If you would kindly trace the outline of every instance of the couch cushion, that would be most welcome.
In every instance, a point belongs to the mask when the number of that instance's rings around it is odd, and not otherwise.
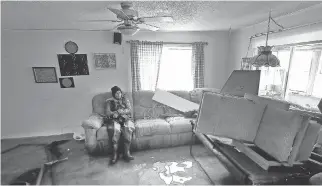
[[[170,134],[171,131],[170,124],[163,119],[138,119],[140,120],[136,120],[135,123],[136,128],[135,132],[136,137],[148,136],[157,135]]]
[[[191,132],[192,130],[190,120],[192,120],[192,118],[176,117],[169,117],[165,119],[170,125],[171,129],[171,133],[182,133]]]

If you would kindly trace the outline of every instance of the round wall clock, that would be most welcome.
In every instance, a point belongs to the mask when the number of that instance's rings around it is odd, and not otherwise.
[[[73,54],[77,53],[78,49],[78,47],[76,43],[71,41],[69,41],[65,44],[65,48],[66,52],[71,53],[69,54]]]

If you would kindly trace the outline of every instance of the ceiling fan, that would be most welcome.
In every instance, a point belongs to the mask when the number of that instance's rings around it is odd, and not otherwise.
[[[149,22],[173,22],[173,20],[172,16],[162,16],[144,17],[140,17],[138,16],[138,12],[136,10],[132,9],[133,5],[131,2],[123,2],[122,1],[121,6],[122,9],[106,8],[109,10],[115,14],[116,14],[117,18],[117,20],[89,20],[86,22],[109,22],[120,23],[115,27],[111,30],[117,30],[123,34],[126,35],[133,35],[142,29],[153,31],[155,31],[159,30],[159,27],[146,23]]]

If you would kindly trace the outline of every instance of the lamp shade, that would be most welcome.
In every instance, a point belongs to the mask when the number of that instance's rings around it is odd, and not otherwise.
[[[127,35],[132,36],[137,33],[140,29],[136,26],[121,26],[116,29],[121,32],[123,35]]]
[[[256,67],[263,67],[261,66],[270,67],[275,67],[280,66],[280,62],[278,58],[274,55],[273,56],[271,49],[273,48],[270,46],[261,46],[259,47],[258,48],[258,55],[254,56],[250,61],[251,64]]]

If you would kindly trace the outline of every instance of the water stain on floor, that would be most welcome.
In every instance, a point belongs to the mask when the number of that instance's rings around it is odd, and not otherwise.
[[[152,168],[145,169],[140,175],[141,181],[143,181],[144,183],[146,177],[150,177],[151,180],[154,180],[154,184],[156,184],[156,180],[158,184],[164,184],[169,185],[176,184],[174,185],[180,184],[184,184],[188,181],[193,180],[192,176],[195,175],[190,171],[187,169],[191,169],[193,165],[191,161],[183,161],[181,162],[157,162],[153,164]]]

